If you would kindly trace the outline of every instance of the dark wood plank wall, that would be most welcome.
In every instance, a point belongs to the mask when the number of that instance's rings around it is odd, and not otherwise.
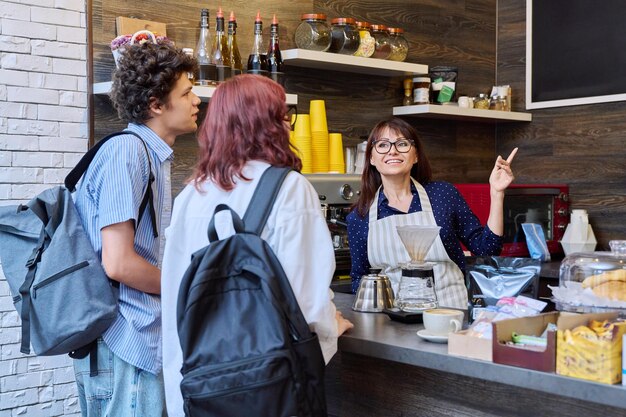
[[[200,8],[205,7],[210,9],[212,30],[218,4],[226,11],[235,10],[239,25],[238,38],[241,54],[247,57],[251,46],[253,21],[256,10],[261,9],[267,35],[271,13],[277,12],[281,25],[281,49],[294,48],[293,33],[303,12],[324,12],[331,18],[345,16],[404,28],[410,45],[408,61],[432,65],[456,65],[459,69],[459,91],[468,95],[488,91],[495,80],[495,62],[496,0],[463,1],[459,0],[399,0],[392,2],[377,0],[311,0],[189,1],[180,2],[139,0],[131,4],[118,0],[111,1],[93,0],[94,78],[96,82],[109,80],[114,65],[108,44],[115,35],[115,16],[131,16],[168,23],[168,35],[181,47],[195,47]],[[288,67],[287,92],[299,94],[299,111],[308,112],[309,99],[326,99],[329,129],[343,133],[346,144],[356,144],[379,120],[392,116],[392,106],[402,103],[402,77],[391,78],[319,71]],[[486,182],[495,156],[495,127],[491,125],[420,119],[410,119],[421,134],[434,167],[434,177],[454,182]],[[179,191],[195,160],[196,147],[194,135],[188,135],[178,139],[175,146],[174,191]],[[94,99],[94,130],[96,139],[122,126],[106,97],[99,96]]]
[[[426,64],[430,66],[443,65],[459,66],[458,90],[462,93],[473,94],[489,90],[495,79],[495,0],[466,1],[448,0],[439,1],[431,0],[400,0],[392,2],[377,0],[315,0],[316,11],[325,13],[329,18],[347,16],[375,23],[404,28],[409,45],[409,54],[406,61]],[[495,156],[495,129],[492,125],[412,118],[408,118],[410,122],[417,128],[425,144],[427,154],[431,160],[436,178],[456,182],[486,182]],[[393,106],[402,104],[402,78],[380,80],[376,77],[362,77],[337,73],[332,76],[333,84],[324,82],[323,96],[330,98],[327,102],[330,126],[342,132],[348,132],[348,137],[354,140],[365,134],[380,120],[391,116]],[[301,94],[299,100],[305,104],[311,98],[320,97],[316,91],[314,96]]]
[[[515,165],[518,182],[539,183],[557,182],[570,184],[571,208],[586,209],[599,244],[598,249],[607,250],[609,239],[626,239],[626,117],[626,102],[609,103],[533,110],[533,121],[528,124],[512,126],[498,125],[497,142],[498,152],[506,153],[512,147],[519,146],[520,150]],[[524,2],[513,0],[499,0],[498,5],[498,58],[497,75],[499,83],[511,83],[515,91],[520,92],[514,99],[515,107],[525,108],[524,88],[525,78],[526,7]]]

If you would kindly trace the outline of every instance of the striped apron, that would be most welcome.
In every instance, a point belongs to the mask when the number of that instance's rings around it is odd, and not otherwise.
[[[368,257],[371,267],[380,269],[389,277],[395,294],[397,294],[401,275],[401,264],[408,262],[410,258],[396,230],[396,226],[411,225],[436,226],[436,222],[432,211],[432,206],[425,190],[418,182],[413,179],[423,211],[408,214],[394,215],[378,220],[377,207],[380,189],[376,193],[373,203],[369,210]],[[460,269],[449,257],[442,242],[441,237],[438,235],[427,254],[425,260],[434,263],[435,290],[440,306],[467,309],[468,297],[463,274]]]

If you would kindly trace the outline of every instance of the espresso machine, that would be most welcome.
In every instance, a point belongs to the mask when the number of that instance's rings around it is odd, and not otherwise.
[[[336,267],[333,279],[334,283],[341,282],[350,283],[349,277],[351,262],[348,241],[346,218],[350,212],[350,208],[357,200],[360,194],[361,176],[349,174],[306,174],[305,176],[313,186],[319,197],[322,213],[325,218],[330,231],[334,248]]]

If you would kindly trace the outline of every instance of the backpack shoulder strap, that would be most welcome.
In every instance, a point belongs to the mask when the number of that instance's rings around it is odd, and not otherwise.
[[[264,171],[255,190],[251,200],[245,213],[243,219],[245,230],[260,236],[271,211],[273,205],[278,193],[285,178],[292,168],[271,166]]]
[[[152,185],[155,179],[147,146],[143,138],[134,132],[127,130],[111,134],[102,139],[90,149],[88,151],[66,177],[64,182],[67,189],[71,192],[75,192],[76,185],[82,176],[86,171],[99,150],[106,142],[114,137],[127,134],[135,136],[139,138],[145,150],[149,166],[149,179],[139,208],[138,219],[135,225],[135,229],[140,223],[146,208],[149,207],[152,228],[154,238],[158,237],[155,208],[154,207],[154,199],[152,191]]]
[[[112,138],[124,134],[133,134],[135,133],[122,131],[110,134],[96,143],[93,147],[89,149],[85,155],[80,160],[77,164],[66,177],[64,181],[65,186],[70,192],[74,192],[76,185],[84,173],[87,169],[101,147]]]

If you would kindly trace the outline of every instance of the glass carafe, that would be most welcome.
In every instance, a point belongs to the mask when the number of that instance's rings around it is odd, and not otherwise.
[[[424,263],[408,262],[402,266],[402,275],[400,279],[398,290],[395,300],[397,307],[406,312],[418,312],[439,307],[434,285],[434,276],[432,263]]]

